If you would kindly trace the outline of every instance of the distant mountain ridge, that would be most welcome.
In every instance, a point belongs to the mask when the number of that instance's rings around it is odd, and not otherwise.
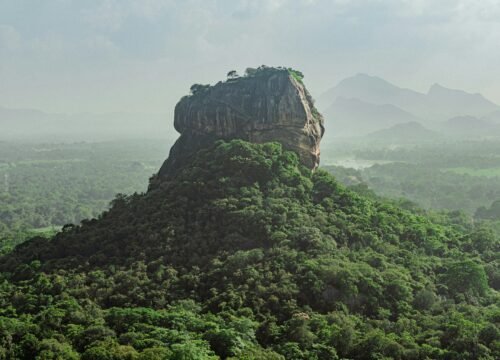
[[[500,110],[493,112],[484,117],[484,119],[492,123],[500,124]]]
[[[406,144],[418,142],[427,142],[439,139],[443,137],[440,133],[428,129],[419,123],[417,122],[409,122],[407,123],[397,124],[389,128],[376,131],[365,136],[366,140],[375,142],[382,141],[385,143],[402,144]]]
[[[495,137],[500,136],[500,123],[496,123],[488,119],[487,117],[479,118],[472,116],[458,116],[447,120],[447,121],[442,124],[442,131],[451,136],[462,138],[479,137]]]
[[[359,74],[352,77],[344,79],[336,86],[329,90],[319,97],[318,102],[319,108],[323,110],[332,105],[339,97],[355,99],[378,105],[390,104],[410,113],[426,122],[444,121],[455,116],[468,115],[482,117],[499,110],[500,107],[480,94],[471,94],[461,90],[450,89],[437,84],[432,85],[427,94],[408,89],[402,88],[392,84],[381,78],[364,74]]]
[[[457,117],[469,116],[489,122],[495,122],[500,123],[500,107],[480,94],[473,94],[460,90],[450,89],[438,84],[432,85],[426,94],[405,88],[399,87],[379,77],[362,74],[358,74],[341,81],[318,98],[318,108],[323,111],[326,123],[336,128],[333,137],[354,137],[365,136],[374,132],[384,130],[398,124],[417,122],[432,130],[437,130],[447,132],[449,128],[447,121]],[[475,136],[490,136],[485,125],[478,121],[478,130],[470,133]],[[326,134],[328,139],[333,134]]]
[[[391,104],[403,108],[406,106],[400,106],[408,103],[422,101],[425,95],[412,90],[398,87],[386,81],[381,78],[360,73],[354,76],[344,79],[336,86],[327,91],[318,98],[318,102],[320,109],[324,109],[334,101],[337,97],[352,98],[356,98],[363,101],[375,104]]]
[[[325,120],[330,127],[335,129],[335,132],[325,133],[325,139],[332,135],[337,136],[348,136],[351,134],[355,134],[359,136],[363,136],[378,130],[387,128],[400,123],[420,121],[420,119],[412,114],[398,107],[391,104],[375,104],[354,98],[338,97],[324,112]]]
[[[461,90],[457,90],[446,88],[438,84],[434,84],[430,89],[427,95],[427,104],[429,108],[435,110],[438,115],[442,114],[448,118],[461,115],[469,115],[482,117],[499,110],[499,106],[484,97],[480,93],[471,94]]]

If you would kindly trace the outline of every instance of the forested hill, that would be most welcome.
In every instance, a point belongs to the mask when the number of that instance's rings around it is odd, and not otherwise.
[[[449,224],[440,225],[391,205],[351,193],[323,170],[312,172],[300,165],[296,153],[284,151],[279,143],[254,144],[233,139],[202,150],[173,177],[156,183],[148,193],[116,198],[110,210],[80,226],[67,227],[52,239],[31,239],[0,260],[0,359],[331,359],[496,359],[500,358],[498,240],[488,231]]]

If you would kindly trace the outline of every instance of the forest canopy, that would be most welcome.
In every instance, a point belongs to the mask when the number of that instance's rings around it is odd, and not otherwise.
[[[202,151],[172,179],[153,179],[148,193],[116,197],[110,209],[94,220],[66,228],[52,239],[34,238],[0,259],[0,359],[295,359],[497,359],[500,355],[498,237],[472,224],[440,223],[398,207],[386,201],[357,194],[337,182],[334,177],[321,169],[313,173],[299,164],[297,154],[283,150],[278,143],[254,144],[237,140],[219,143]]]

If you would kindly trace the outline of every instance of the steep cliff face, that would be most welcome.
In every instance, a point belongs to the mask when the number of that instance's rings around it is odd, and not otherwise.
[[[192,88],[194,94],[182,98],[176,106],[174,125],[181,135],[170,151],[170,155],[159,171],[159,177],[171,175],[195,152],[201,148],[209,145],[218,139],[240,139],[258,143],[277,141],[283,144],[284,148],[297,152],[301,162],[312,170],[318,166],[320,153],[319,143],[324,132],[323,119],[314,107],[311,96],[296,73],[282,68],[260,68],[249,75],[233,79],[210,86],[200,86]]]

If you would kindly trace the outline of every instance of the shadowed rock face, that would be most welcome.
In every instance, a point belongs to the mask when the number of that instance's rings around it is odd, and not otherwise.
[[[303,165],[313,170],[318,166],[320,153],[319,143],[324,132],[322,116],[315,109],[310,95],[302,83],[286,69],[265,68],[257,70],[253,75],[232,79],[214,86],[199,89],[192,95],[184,97],[176,104],[174,123],[175,128],[181,135],[170,151],[170,155],[159,171],[159,177],[172,175],[196,151],[211,144],[218,139],[240,139],[257,143],[276,141],[281,143],[285,148],[297,152]]]

